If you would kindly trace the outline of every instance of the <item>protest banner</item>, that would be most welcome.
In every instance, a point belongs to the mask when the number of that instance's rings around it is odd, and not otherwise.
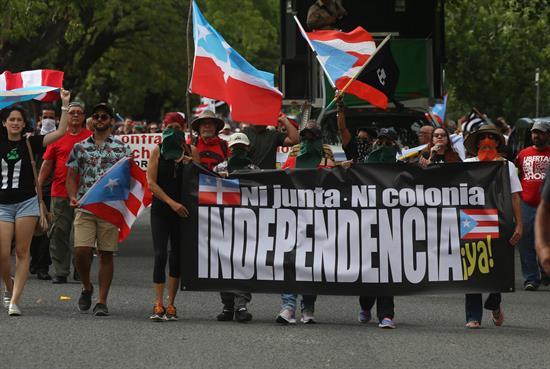
[[[128,145],[131,151],[133,159],[136,163],[141,169],[146,170],[151,153],[155,146],[159,145],[162,141],[162,134],[158,133],[145,133],[141,134],[128,134],[116,136],[125,144]]]
[[[350,168],[277,170],[243,173],[224,179],[193,165],[183,184],[184,201],[190,212],[190,218],[182,222],[182,288],[190,290],[241,290],[255,292],[283,292],[356,295],[392,295],[426,293],[453,293],[514,290],[514,252],[508,241],[513,232],[510,186],[507,163],[503,161],[486,163],[457,163],[423,169],[410,163],[357,165]]]

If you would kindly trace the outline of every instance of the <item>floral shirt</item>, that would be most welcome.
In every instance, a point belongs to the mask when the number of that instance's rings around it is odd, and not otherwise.
[[[79,188],[77,196],[80,199],[100,177],[110,168],[122,158],[131,156],[131,151],[129,147],[113,136],[108,137],[101,146],[97,145],[93,135],[83,141],[74,145],[66,165],[69,168],[77,170],[80,177]]]

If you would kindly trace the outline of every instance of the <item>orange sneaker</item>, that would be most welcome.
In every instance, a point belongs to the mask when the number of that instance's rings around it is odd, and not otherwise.
[[[492,311],[492,319],[494,323],[496,326],[500,326],[503,324],[504,320],[504,313],[502,307],[499,307],[499,309],[495,310]]]
[[[167,321],[177,321],[178,319],[176,308],[175,309],[174,305],[168,305],[167,309],[166,307],[166,312],[164,318]]]
[[[163,305],[159,303],[155,303],[153,310],[153,314],[149,317],[150,320],[156,322],[160,322],[164,321],[166,312],[164,307]]]

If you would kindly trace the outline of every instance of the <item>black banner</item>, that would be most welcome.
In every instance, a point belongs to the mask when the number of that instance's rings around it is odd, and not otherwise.
[[[514,252],[508,240],[514,232],[507,162],[449,164],[426,169],[410,164],[380,164],[356,165],[350,168],[278,170],[243,173],[223,179],[197,166],[191,166],[185,181],[184,195],[191,214],[183,229],[182,264],[182,290],[240,290],[254,292],[284,292],[351,295],[395,295],[425,293],[446,293],[514,290]]]

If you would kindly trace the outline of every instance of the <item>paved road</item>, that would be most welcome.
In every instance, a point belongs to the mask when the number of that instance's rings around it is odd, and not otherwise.
[[[319,324],[311,325],[278,326],[274,321],[280,302],[277,295],[256,294],[250,307],[255,319],[248,325],[231,322],[217,322],[214,318],[221,308],[217,294],[208,292],[183,292],[176,297],[181,321],[168,323],[152,323],[147,320],[153,299],[151,241],[147,214],[140,219],[131,236],[116,259],[115,279],[111,291],[109,305],[112,315],[103,319],[77,312],[76,305],[80,287],[76,282],[58,286],[30,277],[21,306],[24,317],[10,318],[4,313],[0,314],[0,368],[32,369],[49,368],[245,368],[530,368],[550,368],[550,288],[546,287],[538,292],[520,292],[503,295],[506,319],[504,327],[493,327],[487,312],[484,317],[484,329],[473,331],[464,330],[464,299],[462,295],[396,297],[396,330],[382,330],[371,324],[361,324],[356,321],[358,306],[356,297],[320,296],[316,305]],[[60,296],[67,296],[72,300],[62,300]],[[521,283],[518,273],[517,286]]]

